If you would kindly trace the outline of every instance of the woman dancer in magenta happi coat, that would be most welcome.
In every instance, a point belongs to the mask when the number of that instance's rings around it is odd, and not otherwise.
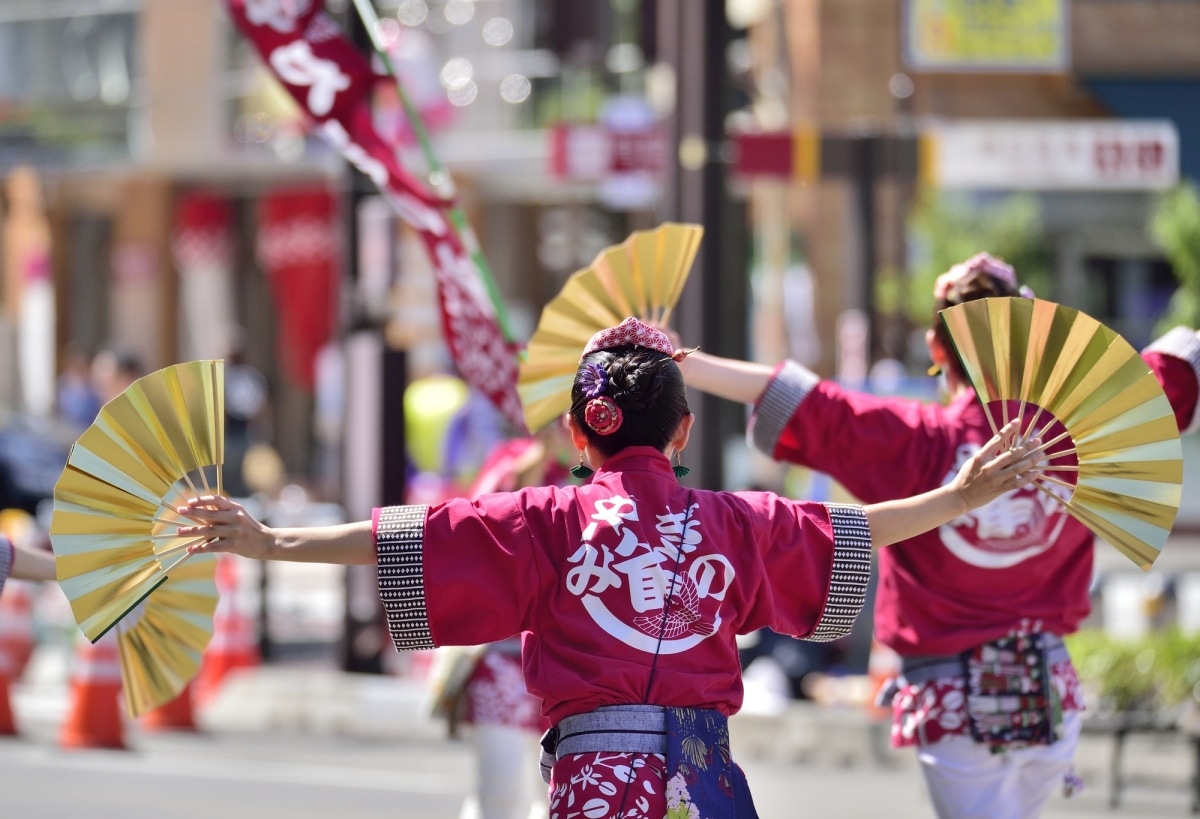
[[[892,687],[893,745],[916,747],[930,797],[940,817],[1037,817],[1057,784],[1064,783],[1069,794],[1079,784],[1071,766],[1084,706],[1075,672],[1061,638],[1075,631],[1090,610],[1094,536],[1058,504],[1031,486],[1011,492],[983,508],[894,545],[880,553],[874,636],[901,656],[902,672]],[[948,403],[939,404],[860,393],[823,379],[791,360],[775,367],[694,354],[682,365],[688,385],[730,399],[754,404],[749,433],[754,444],[774,458],[827,473],[863,502],[875,503],[928,491],[954,480],[959,467],[992,436],[985,412],[953,352],[948,335],[936,312],[926,338],[933,363],[944,372]],[[983,652],[1021,652],[1048,666],[1053,683],[1051,700],[1065,712],[1060,725],[1045,709],[971,718],[967,712],[965,661]],[[1197,386],[1200,375],[1200,339],[1195,331],[1180,327],[1153,343],[1142,355],[1169,397],[1181,432],[1198,428]],[[1011,266],[982,253],[942,274],[935,288],[936,310],[982,297],[1024,295]],[[1020,728],[981,732],[982,724],[998,719]]]
[[[665,334],[630,319],[591,338],[574,381],[568,423],[573,443],[596,474],[583,486],[535,487],[424,506],[378,508],[370,521],[328,527],[279,529],[263,526],[232,500],[210,496],[193,499],[179,510],[197,523],[179,531],[198,540],[191,552],[232,552],[257,559],[379,564],[380,593],[398,649],[493,642],[521,633],[524,679],[553,726],[542,743],[551,814],[626,817],[688,816],[755,817],[743,772],[731,760],[726,719],[742,705],[742,686],[735,637],[763,627],[823,641],[846,634],[863,604],[872,548],[903,540],[954,518],[1032,480],[1041,461],[1035,442],[1018,443],[1010,423],[948,482],[918,497],[864,506],[799,502],[765,492],[717,492],[683,486],[670,462],[687,444],[692,423],[676,353]]]

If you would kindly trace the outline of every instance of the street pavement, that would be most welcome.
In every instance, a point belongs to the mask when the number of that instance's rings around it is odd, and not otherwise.
[[[157,817],[283,817],[386,816],[392,819],[454,819],[470,786],[471,755],[466,742],[446,739],[443,726],[422,715],[423,683],[406,677],[344,674],[324,662],[263,666],[232,676],[216,698],[197,713],[200,732],[151,732],[127,723],[127,751],[61,751],[55,741],[68,704],[68,691],[58,682],[53,660],[42,655],[14,691],[13,701],[22,736],[0,741],[0,815],[7,817],[130,819]],[[889,749],[882,727],[862,709],[792,702],[776,713],[741,713],[730,723],[734,754],[746,770],[761,816],[927,819],[932,816],[912,754]],[[1045,819],[1110,816],[1149,818],[1190,815],[1189,779],[1195,763],[1188,745],[1178,737],[1132,737],[1125,751],[1125,772],[1130,781],[1116,810],[1109,810],[1111,738],[1086,736],[1078,760],[1086,790],[1072,800],[1054,797]]]

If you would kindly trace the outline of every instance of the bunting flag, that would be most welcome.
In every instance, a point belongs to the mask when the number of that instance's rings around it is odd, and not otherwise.
[[[336,306],[338,261],[341,256],[336,203],[333,196],[324,186],[283,187],[268,193],[259,201],[258,216],[257,256],[268,279],[278,315],[277,346],[285,374],[291,382],[310,392],[314,389],[317,355],[333,334]]]
[[[373,71],[367,57],[358,51],[324,9],[321,0],[225,0],[228,11],[237,28],[252,43],[269,70],[314,122],[317,133],[352,165],[372,180],[400,217],[421,235],[436,276],[444,336],[461,377],[487,397],[518,430],[524,430],[523,414],[517,391],[517,347],[505,337],[486,287],[446,212],[452,204],[428,190],[401,166],[392,145],[380,136],[373,120],[371,101],[374,84],[388,78]]]

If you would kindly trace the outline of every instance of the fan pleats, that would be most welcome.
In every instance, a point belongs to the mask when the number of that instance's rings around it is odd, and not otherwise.
[[[1139,355],[1119,334],[1083,313],[1048,301],[1013,297],[980,299],[948,308],[941,313],[966,374],[982,400],[994,430],[1017,415],[1024,419],[1023,434],[1044,436],[1056,421],[1070,440],[1062,451],[1050,449],[1046,469],[1038,480],[1043,489],[1052,484],[1068,489],[1066,501],[1059,493],[1046,491],[1065,505],[1067,511],[1141,567],[1148,570],[1168,538],[1180,504],[1183,474],[1182,453],[1175,415],[1156,377]]]
[[[543,310],[520,367],[518,387],[528,429],[535,432],[569,409],[570,393],[584,344],[598,331],[618,324],[630,315],[659,326],[665,324],[684,287],[704,229],[695,225],[668,223],[653,230],[634,232],[625,242],[602,251],[590,267],[577,271]]]
[[[224,427],[223,361],[207,360],[174,365],[141,378],[102,408],[96,420],[75,442],[55,489],[50,533],[58,579],[82,632],[94,642],[116,626],[127,708],[134,717],[172,700],[198,671],[202,652],[211,637],[216,604],[215,561],[209,556],[189,557],[185,548],[196,540],[175,534],[182,520],[174,510],[187,498],[202,493],[220,493]]]

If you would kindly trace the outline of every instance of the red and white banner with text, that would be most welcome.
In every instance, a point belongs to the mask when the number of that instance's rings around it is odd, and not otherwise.
[[[278,81],[310,116],[318,133],[350,163],[373,181],[402,219],[421,234],[437,279],[443,329],[450,351],[462,378],[490,399],[518,429],[525,429],[517,388],[517,350],[505,338],[478,269],[467,254],[447,215],[448,203],[426,189],[401,166],[393,147],[378,134],[370,107],[374,84],[387,78],[375,72],[366,57],[355,48],[317,0],[225,0],[232,20],[253,45]]]

